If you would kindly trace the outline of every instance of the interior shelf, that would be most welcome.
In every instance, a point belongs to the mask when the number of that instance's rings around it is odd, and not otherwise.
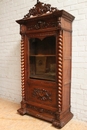
[[[49,56],[55,57],[56,55],[31,55],[29,56],[41,57],[42,56],[42,57],[46,56],[47,57],[51,57]]]

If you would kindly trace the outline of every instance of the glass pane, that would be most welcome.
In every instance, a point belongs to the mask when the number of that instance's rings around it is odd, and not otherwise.
[[[55,81],[56,73],[56,41],[54,36],[50,36],[52,37],[47,37],[42,40],[41,40],[37,38],[31,38],[29,41],[29,61],[30,73],[29,77],[31,78],[42,79]]]

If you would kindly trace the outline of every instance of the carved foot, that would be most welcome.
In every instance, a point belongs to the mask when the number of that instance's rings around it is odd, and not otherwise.
[[[17,110],[19,114],[23,115],[26,114],[26,105],[25,101],[21,101],[21,108]]]
[[[65,124],[64,122],[60,122],[55,120],[56,121],[52,121],[54,122],[52,123],[54,127],[61,129]]]
[[[19,114],[23,115],[26,114],[26,109],[21,108],[17,110]]]

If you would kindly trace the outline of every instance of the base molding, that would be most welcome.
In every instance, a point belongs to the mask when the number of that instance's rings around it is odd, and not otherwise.
[[[61,129],[63,127],[72,119],[73,115],[71,112],[69,112],[63,117],[65,118],[54,120],[52,123],[52,125],[57,128]]]
[[[21,115],[25,115],[26,113],[26,109],[21,108],[16,111]]]
[[[70,111],[69,109],[63,113],[56,112],[52,112],[52,111],[40,108],[35,106],[31,106],[30,104],[30,107],[27,103],[26,105],[26,102],[22,101],[21,104],[21,108],[17,110],[20,115],[26,115],[24,114],[30,115],[37,118],[47,121],[52,123],[53,126],[59,129],[61,129],[63,127],[72,119],[73,115]]]

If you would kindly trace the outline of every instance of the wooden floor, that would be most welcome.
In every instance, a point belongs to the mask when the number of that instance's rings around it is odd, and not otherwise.
[[[34,118],[30,116],[25,115],[23,116],[19,115],[16,110],[20,107],[20,105],[10,102],[0,98],[0,130],[57,130],[57,129],[53,127],[50,123]],[[85,122],[78,121],[74,119],[72,119],[66,126],[61,129],[62,130],[87,130],[87,123]]]

